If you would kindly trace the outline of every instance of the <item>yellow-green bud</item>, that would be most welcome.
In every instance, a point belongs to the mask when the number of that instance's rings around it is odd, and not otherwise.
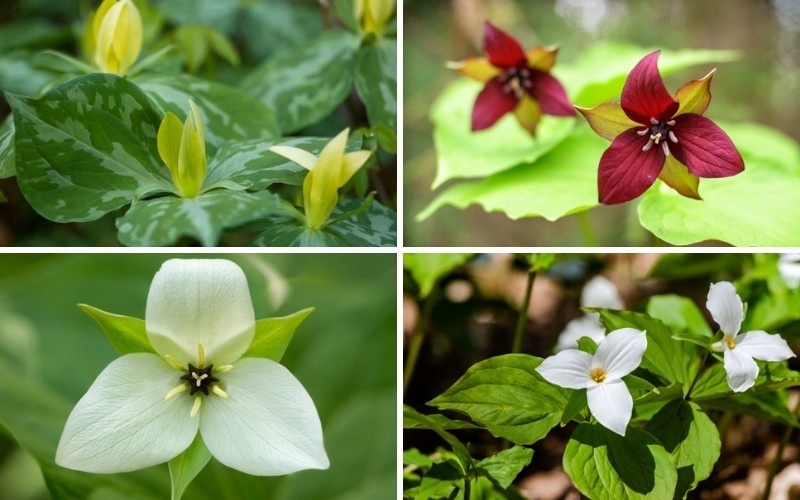
[[[137,59],[141,51],[143,28],[140,14],[134,3],[130,0],[104,0],[92,18],[87,29],[91,31],[91,41],[87,41],[88,48],[93,52],[93,63],[101,72],[120,74],[124,74]]]
[[[185,122],[181,123],[178,117],[169,111],[164,118],[158,130],[157,141],[159,155],[170,170],[174,184],[182,198],[192,198],[198,195],[202,189],[206,177],[207,169],[203,123],[199,111],[193,101],[189,100],[190,109]]]

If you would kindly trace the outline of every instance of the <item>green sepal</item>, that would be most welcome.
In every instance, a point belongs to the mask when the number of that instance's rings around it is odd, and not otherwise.
[[[192,444],[183,452],[168,462],[171,481],[171,500],[180,500],[184,492],[191,482],[202,470],[210,460],[211,454],[206,447],[199,432],[198,432]]]
[[[279,362],[284,354],[296,330],[305,319],[314,311],[314,307],[304,309],[288,316],[275,318],[265,318],[256,321],[256,331],[253,341],[243,357],[260,357]]]
[[[122,355],[139,352],[156,353],[148,340],[146,332],[145,321],[141,319],[106,312],[86,304],[78,304],[79,308],[97,322],[115,349]]]

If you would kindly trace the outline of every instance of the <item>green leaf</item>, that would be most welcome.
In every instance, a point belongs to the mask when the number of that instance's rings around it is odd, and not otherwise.
[[[720,454],[721,444],[719,433],[716,426],[704,412],[695,404],[679,399],[668,403],[645,425],[645,430],[654,436],[672,456],[677,469],[678,481],[673,498],[677,500],[684,498],[687,492],[695,488],[699,482],[709,477]]]
[[[232,228],[263,216],[277,209],[279,202],[277,195],[264,191],[253,193],[223,189],[216,189],[190,199],[168,196],[134,202],[125,215],[116,221],[119,241],[126,246],[163,246],[178,243],[180,238],[185,237],[193,238],[205,246],[213,246],[217,244],[223,229]]]
[[[450,459],[442,462],[434,463],[425,474],[414,497],[415,499],[424,500],[434,498],[451,498],[452,494],[464,480],[464,472],[455,460]]]
[[[205,137],[208,143],[217,148],[221,147],[233,141],[242,141],[256,139],[272,139],[280,136],[280,129],[272,110],[259,101],[238,89],[219,83],[207,81],[187,75],[171,75],[141,74],[133,79],[150,98],[159,114],[163,116],[168,112],[174,112],[183,122],[188,110],[188,100],[192,99],[197,105],[203,118]]]
[[[465,253],[433,253],[427,254],[405,253],[403,256],[403,265],[409,272],[419,286],[419,294],[422,299],[429,295],[437,281],[448,274],[471,258],[475,254]]]
[[[229,39],[224,35],[213,29],[208,29],[206,32],[206,37],[212,50],[218,55],[232,66],[238,66],[240,63],[240,57],[235,47]]]
[[[432,187],[436,188],[448,180],[458,178],[486,177],[518,165],[532,163],[556,146],[570,134],[576,123],[575,119],[553,117],[544,115],[538,127],[536,138],[532,138],[519,124],[511,113],[489,129],[475,133],[470,130],[472,107],[484,84],[465,79],[459,79],[447,87],[434,102],[430,112],[430,117],[434,125],[434,142],[437,154],[437,173]]]
[[[785,230],[800,221],[800,206],[793,197],[781,194],[800,191],[800,145],[773,129],[755,124],[718,124],[730,135],[745,160],[745,170],[740,174],[727,178],[702,180],[700,186],[702,201],[685,198],[661,184],[649,190],[639,202],[638,211],[641,224],[659,238],[676,245],[686,245],[708,240],[717,240],[739,246],[800,246],[800,232]]]
[[[263,2],[246,2],[245,11],[240,14],[240,18],[237,22],[236,38],[243,42],[245,51],[253,61],[262,61],[272,55],[293,49],[305,43],[309,39],[320,33],[323,29],[324,16],[320,15],[320,6],[316,4],[308,4],[297,2],[293,0],[273,0],[267,3]]]
[[[589,354],[593,355],[596,353],[598,346],[595,340],[586,336],[584,336],[577,339],[578,349]]]
[[[718,410],[751,416],[757,419],[800,428],[800,423],[797,418],[788,407],[788,400],[783,392],[744,393],[740,393],[729,396],[697,400],[697,404],[705,409]]]
[[[653,318],[660,320],[674,332],[681,333],[691,333],[706,338],[706,345],[710,341],[713,334],[703,314],[692,300],[678,295],[658,295],[650,298],[647,304],[647,314]]]
[[[36,66],[57,73],[65,73],[88,74],[97,72],[97,69],[82,61],[60,52],[52,50],[46,50],[35,55],[33,61]]]
[[[569,391],[554,386],[546,382],[535,370],[542,362],[541,358],[520,354],[509,354],[488,359],[475,364],[451,387],[429,403],[441,410],[453,410],[467,415],[475,422],[485,427],[495,436],[505,438],[517,444],[531,444],[544,437],[552,427],[558,425],[567,403]]]
[[[549,220],[555,220],[565,215],[589,209],[598,204],[596,176],[600,156],[608,146],[607,142],[592,132],[588,127],[577,128],[573,134],[561,140],[557,146],[551,144],[546,151],[537,148],[528,141],[523,149],[527,152],[538,151],[542,155],[533,163],[522,163],[475,182],[463,182],[449,187],[436,198],[416,217],[418,221],[424,220],[444,205],[452,205],[458,208],[465,208],[472,204],[479,204],[488,212],[501,211],[513,220],[524,217],[541,216]],[[502,143],[503,139],[487,138],[486,155],[499,157],[511,151]],[[464,154],[477,158],[475,151],[465,150]]]
[[[256,327],[254,339],[243,357],[263,357],[279,363],[296,330],[309,315],[315,310],[311,307],[297,312],[289,316],[274,318],[266,318],[256,321]]]
[[[406,429],[425,429],[432,430],[428,422],[430,422],[443,429],[447,430],[470,429],[478,429],[482,428],[478,426],[465,421],[451,419],[441,414],[428,414],[426,422],[414,420],[404,420],[403,427]]]
[[[564,452],[563,463],[564,469],[575,485],[583,494],[590,498],[612,498],[616,500],[643,499],[663,500],[673,496],[678,478],[676,468],[669,453],[650,434],[631,427],[627,428],[625,437],[620,436],[598,424],[581,423],[574,431]]]
[[[15,134],[13,116],[9,115],[0,125],[0,179],[11,177],[16,175],[15,162],[15,155],[14,138]]]
[[[326,226],[320,230],[311,229],[304,222],[283,213],[275,213],[267,216],[259,225],[264,231],[255,238],[252,243],[258,246],[268,246],[307,247],[311,246],[330,247],[391,247],[397,244],[395,212],[373,200],[368,209],[361,213]],[[339,203],[330,217],[334,219],[361,206],[363,200],[353,199],[345,199]]]
[[[467,448],[453,435],[441,427],[433,420],[427,416],[420,413],[408,405],[403,405],[403,415],[404,427],[407,428],[406,422],[417,422],[426,428],[435,432],[450,445],[453,451],[458,457],[461,463],[463,470],[468,471],[472,469],[473,460]]]
[[[756,361],[759,367],[759,372],[752,389],[747,392],[766,392],[791,387],[800,386],[800,372],[789,370],[785,364]],[[690,396],[692,400],[697,401],[735,394],[730,388],[727,382],[726,371],[723,364],[718,363],[711,366],[700,374],[692,389]]]
[[[79,308],[97,322],[111,343],[120,355],[138,352],[156,353],[147,337],[145,321],[141,319],[106,312],[86,304],[78,304]]]
[[[479,473],[484,472],[503,489],[508,488],[523,468],[529,464],[534,453],[532,449],[518,446],[514,446],[476,463],[475,466]]]
[[[360,31],[359,21],[357,17],[355,8],[356,0],[335,0],[334,5],[337,13],[345,25],[352,31]]]
[[[199,432],[198,432],[192,444],[183,452],[168,462],[171,481],[171,500],[180,500],[188,486],[192,481],[203,469],[211,458],[211,454],[206,447]]]
[[[347,96],[352,88],[356,50],[359,40],[354,34],[341,31],[327,31],[317,38],[294,50],[276,55],[255,69],[242,83],[242,89],[260,100],[273,110],[284,134],[289,134],[316,122],[330,114]]]
[[[130,203],[136,190],[142,185],[154,185],[165,190],[173,188],[167,169],[162,163],[157,152],[156,133],[161,119],[151,107],[149,99],[137,86],[124,79],[109,74],[93,74],[77,78],[53,89],[38,100],[8,94],[13,111],[16,134],[17,176],[20,188],[31,206],[44,217],[59,222],[78,222],[98,219],[106,213]]]
[[[355,89],[366,107],[370,126],[375,127],[381,125],[391,132],[397,131],[397,104],[396,100],[397,82],[396,70],[397,66],[397,46],[396,41],[388,39],[379,39],[373,44],[365,45],[360,48],[356,59],[355,74]],[[396,137],[386,137],[382,134],[378,136],[381,147],[391,153],[396,153]]]

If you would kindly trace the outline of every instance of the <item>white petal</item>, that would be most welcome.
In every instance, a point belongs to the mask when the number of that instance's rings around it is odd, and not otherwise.
[[[594,314],[590,314],[575,319],[567,323],[564,331],[559,336],[555,350],[559,351],[567,349],[577,349],[578,346],[577,341],[582,337],[589,337],[598,344],[604,340],[605,336],[605,330],[598,320],[598,315]]]
[[[198,419],[190,419],[191,399],[184,394],[165,401],[166,393],[181,383],[180,374],[155,354],[135,353],[120,357],[106,367],[72,411],[67,421],[56,452],[56,463],[63,467],[92,473],[113,473],[131,471],[163,463],[175,457],[189,446],[197,433]]]
[[[212,259],[173,259],[165,262],[154,278],[147,298],[146,323],[148,337],[156,351],[162,355],[170,354],[182,364],[198,363],[197,344],[202,342],[208,364],[230,364],[241,356],[249,346],[254,335],[255,321],[251,298],[244,273],[235,263],[226,260]]]
[[[796,288],[800,287],[800,253],[791,253],[787,254],[782,254],[779,258],[777,263],[778,271],[789,288]]]
[[[741,352],[737,347],[733,349],[726,349],[724,353],[724,365],[727,375],[728,386],[735,392],[743,392],[752,387],[759,372],[759,368],[753,359],[745,353]]]
[[[736,335],[740,330],[743,317],[743,304],[734,287],[730,282],[723,282],[711,284],[709,291],[706,306],[715,322],[719,325],[722,332],[729,335]]]
[[[594,307],[616,309],[623,309],[624,305],[615,284],[602,275],[598,275],[587,282],[582,291],[580,303],[585,307]]]
[[[562,387],[573,389],[580,389],[588,387],[594,383],[590,378],[592,355],[575,349],[571,349],[562,351],[555,355],[547,358],[535,369],[544,379],[553,384]]]
[[[640,364],[647,345],[646,332],[631,328],[622,328],[609,333],[603,342],[599,345],[592,364],[592,368],[601,367],[606,371],[607,381],[619,379],[635,370]]]
[[[780,361],[788,359],[795,356],[785,340],[778,334],[769,334],[764,331],[752,331],[740,335],[735,339],[736,345],[734,350],[753,358],[765,361]]]
[[[323,444],[320,420],[312,400],[299,381],[283,366],[273,361],[259,358],[245,358],[236,363],[231,371],[223,375],[223,388],[229,397],[225,399],[214,396],[207,398],[201,410],[200,432],[207,447],[215,458],[229,467],[254,475],[270,476],[287,474],[306,469],[328,469],[329,463]]]
[[[589,409],[600,424],[623,437],[632,414],[633,400],[627,387],[621,379],[600,384],[587,390],[587,397]]]

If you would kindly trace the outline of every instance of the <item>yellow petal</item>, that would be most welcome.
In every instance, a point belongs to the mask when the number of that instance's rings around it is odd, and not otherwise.
[[[445,65],[450,69],[456,70],[463,75],[481,82],[485,82],[495,77],[500,75],[502,71],[498,68],[494,66],[485,58],[471,58],[466,60],[457,62],[449,62]]]
[[[558,50],[558,46],[541,46],[533,49],[526,54],[527,61],[530,68],[537,69],[541,71],[548,72],[551,70],[555,63]]]
[[[584,116],[591,127],[596,133],[607,140],[612,141],[621,133],[631,128],[644,126],[633,121],[624,113],[619,103],[613,102],[606,102],[591,108],[575,107]]]
[[[541,117],[541,111],[538,102],[532,98],[525,92],[514,110],[514,113],[521,126],[532,135],[535,135],[536,129]]]
[[[659,174],[659,178],[682,195],[693,199],[702,200],[698,190],[699,184],[699,178],[689,173],[688,168],[677,160],[673,155],[668,155],[666,159],[664,166]]]
[[[138,10],[130,0],[123,0],[111,6],[103,16],[96,34],[95,54],[94,61],[96,66],[102,71],[120,74],[124,73],[133,62],[137,59],[141,49],[142,41],[142,23]],[[100,16],[96,16],[95,23]]]
[[[343,158],[343,163],[339,180],[338,187],[341,187],[364,165],[371,155],[371,151],[355,151],[357,152],[346,153]]]
[[[345,129],[335,137],[324,147],[314,168],[309,173],[304,181],[304,202],[307,220],[310,227],[316,229],[320,227],[332,212],[338,200],[338,183],[340,179],[344,160],[344,150],[346,145],[349,129]]]
[[[171,171],[173,177],[173,181],[177,186],[179,176],[178,167],[179,152],[184,128],[183,124],[175,114],[168,112],[162,121],[157,134],[157,142],[159,154],[162,160]]]
[[[693,113],[701,115],[706,111],[711,99],[710,88],[710,84],[716,69],[714,69],[701,79],[688,82],[681,87],[676,93],[674,98],[679,102],[679,108],[675,115],[687,113]]]
[[[312,170],[318,159],[316,156],[309,152],[298,148],[286,146],[274,146],[269,148],[269,151],[284,157],[300,165],[308,170]]]
[[[366,5],[367,8],[365,14],[369,15],[370,30],[364,29],[368,32],[380,32],[394,12],[395,6],[395,0],[367,0]]]
[[[199,194],[205,179],[207,168],[203,127],[201,116],[194,102],[189,100],[190,110],[184,125],[178,161],[178,168],[180,180],[179,190],[184,197],[191,198]]]

